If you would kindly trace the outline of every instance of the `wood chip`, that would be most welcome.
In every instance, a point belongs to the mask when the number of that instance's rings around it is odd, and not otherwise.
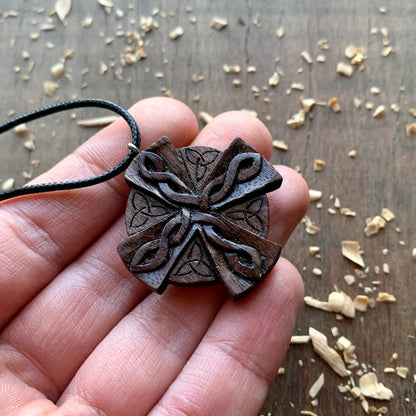
[[[312,64],[313,62],[313,61],[308,51],[304,50],[301,52],[301,56],[307,64]]]
[[[379,105],[374,112],[372,116],[374,117],[372,118],[382,118],[384,116],[385,112],[385,106],[383,105]]]
[[[416,262],[416,248],[413,248],[412,253],[412,257]]]
[[[363,258],[362,258],[359,245],[357,241],[353,241],[345,240],[341,242],[342,246],[342,253],[344,257],[363,268],[365,268],[365,264]]]
[[[378,215],[371,219],[368,219],[366,223],[366,227],[364,228],[364,232],[368,238],[375,235],[378,234],[381,229],[384,229],[386,223],[385,219]]]
[[[321,301],[310,296],[305,296],[304,299],[305,304],[312,307],[329,312],[336,313],[340,313],[345,316],[349,318],[355,318],[355,311],[352,299],[348,295],[341,291],[342,292],[331,292],[328,297],[328,301]]]
[[[339,74],[349,78],[353,75],[353,67],[350,65],[343,62],[339,62],[337,65],[337,73],[339,73]]]
[[[303,220],[302,221],[305,225],[305,230],[308,234],[312,235],[316,235],[320,231],[320,227],[317,226],[313,224],[313,223],[308,216],[305,216]]]
[[[364,295],[357,295],[353,301],[355,309],[361,312],[365,312],[367,309],[369,303],[369,299],[368,296]]]
[[[318,254],[320,250],[320,247],[316,246],[311,246],[310,245],[309,250],[310,255],[314,256]]]
[[[310,336],[308,335],[292,335],[290,343],[293,344],[305,344],[310,342]]]
[[[296,82],[291,84],[291,88],[292,90],[296,90],[303,91],[305,88],[303,84],[299,82]]]
[[[368,373],[361,376],[359,380],[359,387],[361,392],[364,396],[378,400],[391,400],[394,396],[392,391],[377,380],[377,375],[374,373]]]
[[[285,30],[283,26],[280,26],[276,31],[276,35],[278,38],[282,38],[284,36],[285,32]]]
[[[382,217],[388,222],[390,222],[395,219],[395,215],[391,210],[387,208],[383,208],[381,214]]]
[[[324,384],[324,373],[321,373],[317,380],[314,383],[309,390],[309,395],[311,399],[313,399],[317,397]]]
[[[97,117],[88,119],[78,120],[77,124],[82,127],[101,127],[106,126],[110,124],[118,119],[118,116],[112,115],[108,115],[110,116]]]
[[[178,26],[172,30],[169,34],[170,39],[175,40],[179,38],[184,34],[184,30],[183,27],[179,26]]]
[[[199,118],[204,124],[208,124],[213,118],[213,116],[208,113],[204,111],[201,111],[199,114]]]
[[[287,151],[288,150],[288,146],[284,141],[278,140],[273,140],[272,145],[273,143],[273,147],[283,151]]]
[[[3,191],[8,191],[12,189],[13,189],[15,182],[14,178],[8,178],[2,182],[1,189]]]
[[[322,276],[322,270],[318,268],[313,268],[312,271],[313,274],[318,277]]]
[[[285,373],[285,369],[284,367],[280,367],[277,372],[278,375],[284,375]]]
[[[297,113],[293,114],[290,119],[286,122],[288,126],[294,129],[297,129],[303,126],[305,122],[305,111],[302,109],[300,109]]]
[[[319,63],[324,63],[326,61],[326,57],[324,55],[320,54],[316,57],[316,61]]]
[[[102,6],[102,7],[109,8],[111,9],[114,5],[113,0],[97,0],[98,4]]]
[[[324,161],[320,159],[314,159],[314,166],[313,168],[315,172],[319,172],[324,170],[325,168],[325,161]]]
[[[328,105],[335,113],[339,113],[341,110],[339,105],[338,100],[335,96],[328,101]]]
[[[65,70],[64,64],[61,62],[59,62],[55,64],[50,68],[50,71],[54,78],[59,78],[64,74]]]
[[[416,133],[416,124],[414,121],[413,123],[407,124],[406,127],[406,136],[410,136],[411,133]]]
[[[339,354],[332,348],[328,346],[327,337],[323,334],[310,326],[309,330],[309,334],[315,351],[336,373],[342,377],[347,377],[352,373],[348,370],[347,370],[343,361]]]
[[[270,86],[275,87],[279,84],[279,79],[280,81],[279,74],[277,72],[273,72],[275,73],[269,78],[268,82]]]
[[[64,24],[66,24],[66,18],[69,14],[71,9],[72,4],[72,0],[57,0],[55,4],[55,10],[58,17],[60,21]]]
[[[301,96],[300,99],[302,105],[305,112],[306,113],[307,113],[312,110],[316,103],[316,100],[312,98],[305,98]]]
[[[25,136],[28,132],[28,128],[26,124],[24,123],[21,124],[15,127],[14,128],[13,130],[15,134],[21,137]]]
[[[45,81],[43,85],[43,90],[45,94],[46,95],[50,97],[54,96],[59,86],[60,85],[56,83],[51,81]]]
[[[402,378],[405,379],[407,378],[407,375],[409,371],[408,367],[403,367],[403,366],[401,367],[397,367],[396,370],[397,375]]]
[[[309,189],[309,198],[310,202],[314,202],[320,200],[322,196],[322,191],[319,190]]]
[[[379,292],[378,296],[376,300],[377,302],[390,303],[395,303],[396,301],[396,300],[395,296],[389,293],[385,292]]]
[[[226,28],[228,24],[228,23],[227,19],[218,17],[214,17],[211,22],[211,28],[215,29],[218,31],[220,31]]]

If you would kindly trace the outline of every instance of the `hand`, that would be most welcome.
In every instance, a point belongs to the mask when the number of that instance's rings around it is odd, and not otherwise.
[[[216,415],[255,415],[266,397],[268,386],[285,354],[303,294],[301,279],[294,266],[282,257],[269,276],[247,297],[237,302],[227,299],[221,286],[189,288],[169,287],[162,296],[152,293],[127,271],[117,252],[117,244],[126,238],[123,213],[129,189],[121,175],[111,181],[87,189],[35,195],[3,202],[0,209],[0,416],[47,416]],[[167,135],[175,146],[204,145],[224,150],[235,136],[241,137],[268,159],[272,149],[270,133],[257,118],[238,112],[225,113],[217,117],[198,134],[198,123],[188,107],[172,99],[154,98],[139,102],[130,109],[141,130],[143,149],[163,135]],[[124,158],[131,131],[122,119],[101,131],[52,169],[32,182],[41,183],[87,177],[106,171]],[[299,175],[287,167],[279,166],[283,181],[282,188],[269,194],[271,224],[269,238],[283,246],[306,210],[308,203],[307,186]]]

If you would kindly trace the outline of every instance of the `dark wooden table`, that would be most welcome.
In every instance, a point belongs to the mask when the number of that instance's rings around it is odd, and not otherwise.
[[[307,334],[310,326],[324,333],[333,348],[337,339],[330,330],[335,327],[356,346],[358,367],[353,368],[351,379],[358,383],[359,371],[374,370],[379,378],[396,396],[389,402],[367,401],[377,409],[386,406],[390,415],[416,415],[415,373],[416,263],[411,253],[416,244],[416,133],[406,134],[406,126],[416,121],[408,110],[416,106],[416,6],[412,0],[378,2],[373,0],[259,1],[231,2],[219,1],[161,2],[116,0],[114,9],[109,14],[95,1],[74,2],[65,26],[52,14],[55,1],[2,1],[0,23],[0,88],[1,94],[0,119],[4,120],[41,106],[76,97],[106,98],[127,107],[142,98],[167,94],[184,101],[198,114],[203,110],[214,116],[226,110],[243,109],[253,111],[266,123],[274,138],[287,143],[288,151],[275,150],[272,161],[298,167],[311,188],[322,191],[322,199],[312,203],[307,215],[321,231],[315,235],[308,234],[301,223],[283,253],[302,271],[306,294],[324,300],[335,287],[353,297],[364,294],[375,300],[381,291],[393,294],[398,302],[390,304],[380,303],[351,319],[337,320],[337,315],[303,306],[296,328],[296,334]],[[262,410],[263,415],[297,415],[307,410],[320,416],[365,414],[360,401],[338,387],[349,382],[337,376],[308,344],[291,346],[283,366],[286,373],[276,376]],[[62,114],[29,126],[36,138],[34,150],[28,150],[14,133],[2,135],[0,150],[0,179],[14,178],[17,186],[46,170],[73,150],[94,131],[79,128],[70,114]],[[128,44],[124,33],[140,29],[140,17],[153,15],[154,28],[143,37],[147,58],[123,66],[121,58]],[[342,240],[357,240],[364,253],[367,275],[349,286],[344,279],[345,274],[355,275],[356,266],[341,255]],[[300,95],[324,103],[336,96],[341,109],[338,114],[325,105],[315,105],[300,129],[291,129],[285,122],[301,108]],[[337,74],[337,62],[349,63],[343,51],[350,44],[364,48],[366,59],[350,78]],[[378,215],[388,207],[397,217],[375,236],[367,238],[363,232],[366,218]],[[314,406],[308,394],[309,388],[323,371],[325,382]],[[74,56],[65,60],[65,74],[55,81],[49,68],[63,59],[71,49]],[[407,379],[384,372],[385,367],[409,367]],[[222,32],[210,28],[211,20],[216,16],[227,19],[228,25]],[[54,96],[46,96],[43,90],[44,81],[56,82],[59,86]],[[184,35],[173,42],[168,36],[176,26],[183,26]],[[97,110],[77,112],[77,119],[107,114]],[[228,74],[222,69],[224,64],[241,66],[241,73]],[[269,87],[269,79],[276,70],[280,73],[279,86]],[[385,105],[384,117],[374,118],[372,114],[379,105]],[[324,171],[314,171],[314,158],[325,161]],[[355,216],[345,215],[335,206],[337,197],[341,208],[349,208]],[[309,246],[320,246],[320,258],[309,254]],[[314,61],[309,64],[300,56],[305,49]],[[292,83],[303,83],[304,91],[290,89]],[[93,18],[89,28],[82,25],[87,15]],[[384,262],[390,266],[390,274],[382,272]],[[278,37],[275,30],[284,27],[284,36]],[[323,271],[320,277],[312,272],[315,267]],[[248,66],[255,66],[255,73],[247,73]],[[325,56],[325,62],[317,62],[317,55]],[[400,110],[392,111],[391,104],[396,104]],[[351,150],[356,150],[356,157],[348,156]],[[234,79],[241,80],[239,87],[233,84]],[[365,108],[373,102],[373,110]]]

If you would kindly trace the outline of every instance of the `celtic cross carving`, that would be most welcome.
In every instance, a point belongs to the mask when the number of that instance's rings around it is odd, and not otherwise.
[[[272,165],[246,143],[237,137],[224,152],[208,147],[188,147],[175,149],[167,137],[163,137],[136,157],[126,172],[126,179],[132,188],[127,204],[126,219],[128,238],[118,246],[120,256],[130,271],[149,287],[161,294],[169,284],[188,286],[222,282],[234,300],[241,298],[259,283],[269,272],[279,258],[281,247],[267,239],[268,227],[268,201],[265,194],[281,186],[282,178]]]

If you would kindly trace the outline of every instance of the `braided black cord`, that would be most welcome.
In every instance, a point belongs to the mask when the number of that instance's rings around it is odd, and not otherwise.
[[[140,148],[140,133],[137,124],[131,115],[124,109],[118,105],[109,101],[97,99],[83,99],[64,102],[42,108],[18,117],[0,126],[0,134],[7,131],[20,124],[32,121],[58,112],[65,111],[77,108],[90,107],[97,107],[110,110],[121,116],[128,124],[131,130],[132,136],[132,146],[135,150]],[[24,195],[31,194],[87,187],[109,180],[126,170],[131,161],[138,153],[134,150],[130,150],[125,159],[112,169],[104,173],[94,177],[66,182],[60,182],[26,186],[5,191],[0,193],[0,201]]]

